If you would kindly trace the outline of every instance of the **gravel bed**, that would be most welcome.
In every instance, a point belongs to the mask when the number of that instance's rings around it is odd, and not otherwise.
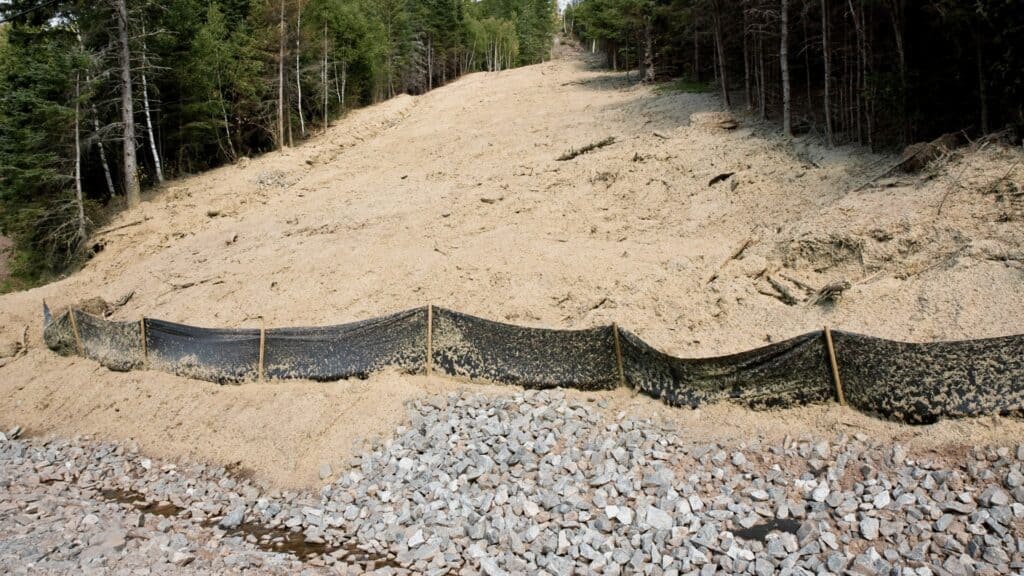
[[[409,403],[410,421],[389,439],[369,447],[343,471],[320,465],[320,492],[294,492],[266,489],[242,474],[216,466],[153,461],[131,446],[76,439],[21,438],[17,427],[0,436],[0,573],[259,573],[502,574],[733,574],[976,575],[1024,573],[1024,446],[971,448],[940,455],[911,455],[902,446],[862,435],[791,439],[775,446],[752,440],[736,447],[688,442],[686,431],[668,423],[617,417],[596,403],[567,398],[560,390],[495,396],[452,394]]]

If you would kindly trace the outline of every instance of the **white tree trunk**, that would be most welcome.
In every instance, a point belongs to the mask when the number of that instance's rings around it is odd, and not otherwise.
[[[81,173],[81,154],[80,131],[80,100],[81,96],[80,79],[80,73],[76,73],[75,94],[75,123],[74,130],[75,152],[75,184],[77,215],[78,221],[76,236],[78,247],[86,240],[86,226],[84,210],[84,203]]]
[[[225,131],[232,162],[237,159],[237,153],[233,144],[233,141],[229,118],[224,97],[220,75],[218,73],[218,96],[220,101],[220,105],[222,113],[222,120],[224,124]]]
[[[98,118],[98,112],[94,104],[92,108],[94,130],[96,134],[97,142],[102,166],[109,194],[112,196],[116,196],[116,189],[114,185],[112,175],[105,151],[105,147],[102,140],[99,135],[101,129]]]
[[[297,104],[298,114],[300,121],[300,132],[303,139],[306,135],[306,132],[303,113],[302,97],[300,60],[301,52],[300,42],[301,34],[301,5],[298,11],[296,33],[296,40],[295,44],[296,48],[295,62],[296,66]]]
[[[789,0],[781,0],[780,23],[781,28],[780,35],[780,57],[781,77],[783,101],[783,131],[786,136],[792,136],[790,89],[790,82],[788,60],[788,16]]]
[[[654,65],[653,44],[652,18],[649,16],[645,18],[644,31],[644,74],[643,81],[649,83],[654,82],[656,77]]]
[[[148,86],[146,72],[147,63],[146,56],[146,47],[145,40],[143,40],[142,49],[143,49],[142,58],[143,67],[141,74],[143,93],[144,114],[147,125],[147,129],[151,151],[154,161],[155,171],[158,182],[162,184],[165,181],[160,158],[156,143],[155,134],[151,117],[150,107],[148,95]],[[143,26],[142,34],[145,36],[145,27]]]
[[[342,64],[341,91],[341,103],[340,101],[342,112],[345,108],[345,102],[347,82],[347,62],[343,61]]]
[[[286,40],[285,0],[281,0],[280,5],[280,16],[279,31],[280,35],[278,81],[278,110],[277,114],[278,134],[278,148],[285,147],[284,117],[284,79]]]
[[[137,167],[135,126],[131,74],[131,58],[129,41],[128,18],[126,0],[116,0],[118,13],[118,33],[120,53],[121,77],[121,91],[123,134],[124,180],[125,195],[129,209],[138,206],[141,202],[141,193]]]
[[[337,100],[340,106],[342,102],[342,92],[340,86],[340,80],[337,68],[337,62],[334,62],[333,66],[334,70],[334,75],[336,95]]]
[[[427,51],[427,81],[428,91],[433,89],[432,83],[433,79],[433,61],[432,38],[431,36],[428,36]]]

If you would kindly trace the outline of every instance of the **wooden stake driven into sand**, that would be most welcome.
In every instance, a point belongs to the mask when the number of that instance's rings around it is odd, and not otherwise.
[[[432,374],[432,304],[428,304],[427,315],[426,353],[426,358],[425,371],[428,376]]]
[[[261,322],[260,333],[259,350],[258,378],[261,383],[264,379],[264,369],[265,347],[265,325]]]
[[[75,340],[77,352],[80,356],[84,356],[84,349],[81,340],[76,318],[76,311],[72,308],[68,315]]]
[[[846,403],[840,377],[833,340],[829,326],[825,325],[824,329],[827,345],[832,373],[836,389],[837,397],[838,401],[841,406],[845,406]]]
[[[140,321],[141,346],[142,350],[143,364],[144,369],[148,368],[148,348],[146,332],[145,317],[143,317]]]
[[[613,323],[612,328],[613,328],[615,352],[616,356],[617,368],[621,387],[626,387],[626,381],[624,376],[624,372],[620,341],[619,331],[617,323]]]

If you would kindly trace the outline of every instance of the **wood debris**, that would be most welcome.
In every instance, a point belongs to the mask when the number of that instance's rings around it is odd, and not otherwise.
[[[829,284],[821,288],[810,299],[808,303],[814,305],[822,305],[834,302],[838,300],[846,290],[850,289],[852,285],[848,280],[840,280]]]
[[[577,150],[575,149],[571,149],[561,156],[557,158],[557,161],[566,161],[571,160],[579,156],[590,152],[594,150],[608,146],[615,143],[615,138],[612,136],[587,145]]]

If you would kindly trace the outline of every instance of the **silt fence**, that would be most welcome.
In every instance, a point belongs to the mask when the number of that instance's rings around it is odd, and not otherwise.
[[[708,358],[678,358],[657,350],[632,333],[616,325],[577,330],[529,328],[496,322],[438,307],[427,306],[373,319],[326,327],[217,329],[196,327],[147,318],[134,322],[113,322],[74,309],[53,318],[46,309],[45,342],[59,354],[84,356],[114,371],[150,369],[223,384],[257,380],[303,379],[326,382],[366,376],[385,369],[536,388],[574,388],[584,390],[607,390],[625,386],[674,406],[694,407],[727,401],[759,410],[838,401],[870,414],[908,423],[930,423],[939,419],[987,415],[1021,415],[1024,411],[1024,336],[950,342],[906,343],[826,329],[737,354]]]

